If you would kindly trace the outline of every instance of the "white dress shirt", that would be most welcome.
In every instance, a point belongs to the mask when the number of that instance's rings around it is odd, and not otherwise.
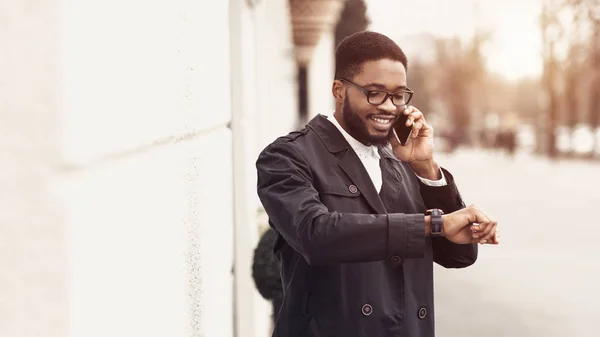
[[[338,122],[333,115],[330,115],[326,118],[335,125],[358,156],[370,177],[378,193],[380,192],[382,185],[382,173],[379,162],[380,158],[377,146],[366,146],[347,133]],[[443,173],[440,168],[442,178],[439,180],[430,180],[417,176],[424,184],[432,186],[445,186],[447,183]]]

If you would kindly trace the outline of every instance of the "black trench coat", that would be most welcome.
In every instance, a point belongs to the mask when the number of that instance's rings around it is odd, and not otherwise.
[[[451,174],[444,170],[448,185],[441,187],[426,186],[420,181],[409,166],[396,160],[389,154],[382,157],[396,172],[394,179],[384,179],[384,185],[392,188],[396,199],[385,203],[377,192],[359,158],[336,127],[322,115],[317,115],[301,130],[279,138],[262,151],[256,163],[258,175],[258,195],[269,217],[270,225],[277,233],[274,251],[280,261],[284,298],[273,335],[277,337],[349,337],[434,336],[433,261],[447,268],[462,268],[473,264],[477,257],[477,244],[457,245],[443,238],[426,237],[424,231],[424,213],[426,209],[439,208],[447,213],[465,207]]]

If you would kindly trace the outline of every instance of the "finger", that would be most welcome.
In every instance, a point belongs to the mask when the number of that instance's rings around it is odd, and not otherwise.
[[[500,237],[499,232],[497,229],[496,232],[495,232],[493,237],[490,242],[487,243],[491,244],[499,244],[500,241],[499,240]]]
[[[495,225],[491,224],[490,225],[486,227],[486,229],[478,232],[474,232],[473,231],[472,238],[478,242],[488,241],[492,240],[496,231],[496,229]]]
[[[495,231],[495,228],[496,224],[492,222],[486,224],[485,229],[484,229],[478,233],[479,237],[483,239],[488,239],[492,236],[489,234],[493,234],[493,231]]]
[[[469,220],[473,220],[470,222],[477,223],[489,223],[491,222],[484,212],[479,209],[476,205],[472,205],[468,207],[471,209],[472,213],[471,212],[472,218]]]
[[[493,217],[482,210],[479,211],[485,215],[485,216],[489,221],[491,223],[497,224],[497,222],[495,218],[493,218]]]
[[[470,228],[473,234],[474,239],[475,238],[479,238],[483,232],[484,232],[487,227],[487,224],[485,223],[474,223],[476,224],[472,224]]]
[[[419,111],[413,106],[409,105],[408,104],[404,110],[403,109],[403,114],[406,115],[408,115],[414,111]]]
[[[419,120],[425,121],[423,114],[418,110],[415,109],[415,110],[409,113],[407,117],[406,126],[410,126],[414,124],[418,121],[421,121]]]
[[[419,120],[415,122],[412,128],[412,137],[415,138],[418,136],[423,127],[424,123],[420,120]]]
[[[496,228],[493,232],[493,234],[490,239],[483,238],[479,239],[472,239],[474,240],[478,243],[485,244],[491,244],[495,245],[499,244],[500,240],[499,241],[500,237],[497,227]]]
[[[472,238],[480,242],[485,240],[486,241],[490,241],[492,237],[495,232],[495,225],[490,223],[491,224],[484,224],[480,225],[480,229],[475,229],[472,234]]]
[[[489,226],[480,235],[482,244],[483,243],[484,243],[492,241],[494,237],[496,231],[497,225],[497,221],[492,217],[483,211],[479,210],[489,221]]]
[[[479,242],[479,243],[483,245],[483,244],[490,245],[498,245],[500,243],[498,239],[491,238],[493,239],[488,241],[486,240]]]
[[[460,231],[460,234],[466,235],[468,236],[470,232],[469,228],[465,227]],[[474,238],[473,238],[472,235],[468,243],[475,244],[479,242],[479,240]]]
[[[480,242],[483,244],[488,243],[494,242],[494,238],[496,234],[496,230],[497,226],[496,224],[492,224],[494,225],[490,226],[489,231],[481,236]]]

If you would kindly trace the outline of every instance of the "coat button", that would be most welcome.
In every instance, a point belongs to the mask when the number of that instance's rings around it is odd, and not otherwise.
[[[400,256],[399,256],[396,255],[391,257],[391,262],[395,264],[398,264],[402,262],[402,260]]]
[[[373,310],[370,304],[366,304],[362,306],[362,313],[364,316],[368,316],[372,314],[372,310]]]
[[[358,189],[357,190],[357,186],[353,185],[350,185],[348,188],[350,192],[351,193],[353,194],[357,193]]]
[[[427,310],[425,308],[421,308],[418,312],[418,316],[420,319],[424,319],[425,318],[427,314]]]

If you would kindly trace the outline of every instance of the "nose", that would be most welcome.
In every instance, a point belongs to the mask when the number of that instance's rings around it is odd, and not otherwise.
[[[392,99],[390,95],[384,102],[378,106],[378,108],[386,112],[390,113],[394,113],[397,109],[397,107],[392,103]]]

